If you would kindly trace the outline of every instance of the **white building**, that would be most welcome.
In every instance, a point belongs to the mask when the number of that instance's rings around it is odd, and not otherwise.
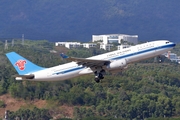
[[[83,47],[88,48],[94,47],[98,44],[92,43],[83,43],[83,45],[82,43]]]
[[[176,55],[178,54],[172,53],[170,52],[172,51],[168,51],[165,55],[165,57],[166,57],[172,61],[180,63],[180,57],[178,56]]]
[[[131,43],[136,44],[138,43],[138,35],[133,35],[117,34],[108,34],[106,35],[92,35],[92,42],[99,42],[100,44],[100,49],[108,50],[110,51],[113,46],[112,42],[113,43],[116,43],[122,44],[124,45],[120,47],[119,45],[118,49],[122,49],[128,46],[127,45],[128,44],[127,43]],[[79,42],[57,42],[56,41],[55,46],[65,46],[65,47],[70,49],[73,48],[77,48],[83,46],[81,47],[89,48],[94,47],[98,44],[94,43],[82,43],[82,44]],[[125,42],[127,42],[126,44],[125,46],[124,43]]]
[[[55,46],[65,46],[65,47],[70,49],[73,48],[77,48],[83,46],[81,47],[89,48],[94,47],[98,44],[94,43],[82,43],[82,44],[79,42],[57,42],[56,41]]]
[[[100,49],[102,49],[110,51],[113,46],[113,44],[100,44]]]
[[[92,42],[103,42],[104,44],[115,43],[122,43],[120,42],[125,41],[129,43],[137,44],[138,42],[138,35],[133,35],[119,34],[107,34],[105,35],[92,35]]]
[[[56,41],[55,46],[65,46],[67,48],[71,49],[72,48],[76,48],[81,46],[81,43],[79,42],[57,42]]]
[[[118,50],[122,50],[122,49],[131,47],[131,45],[126,45],[128,44],[124,45],[118,45],[117,48]]]

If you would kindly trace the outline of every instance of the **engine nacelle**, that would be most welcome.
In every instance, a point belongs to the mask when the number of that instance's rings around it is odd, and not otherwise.
[[[120,68],[120,69],[125,67],[126,65],[127,67],[127,63],[126,59],[122,59],[113,61],[108,65],[107,64],[107,69],[116,69]]]

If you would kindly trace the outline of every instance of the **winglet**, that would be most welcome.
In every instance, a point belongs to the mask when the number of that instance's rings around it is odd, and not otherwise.
[[[63,59],[70,58],[68,56],[63,53],[61,53],[60,55]]]

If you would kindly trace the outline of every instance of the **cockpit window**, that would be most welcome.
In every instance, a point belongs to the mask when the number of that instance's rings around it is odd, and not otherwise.
[[[166,42],[167,45],[169,42]]]

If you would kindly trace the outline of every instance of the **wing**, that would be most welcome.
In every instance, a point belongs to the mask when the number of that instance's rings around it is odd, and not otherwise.
[[[77,64],[82,65],[88,67],[92,67],[90,68],[95,67],[101,67],[110,63],[110,61],[108,60],[102,60],[90,59],[82,58],[68,57],[67,59],[71,61],[77,62]]]

